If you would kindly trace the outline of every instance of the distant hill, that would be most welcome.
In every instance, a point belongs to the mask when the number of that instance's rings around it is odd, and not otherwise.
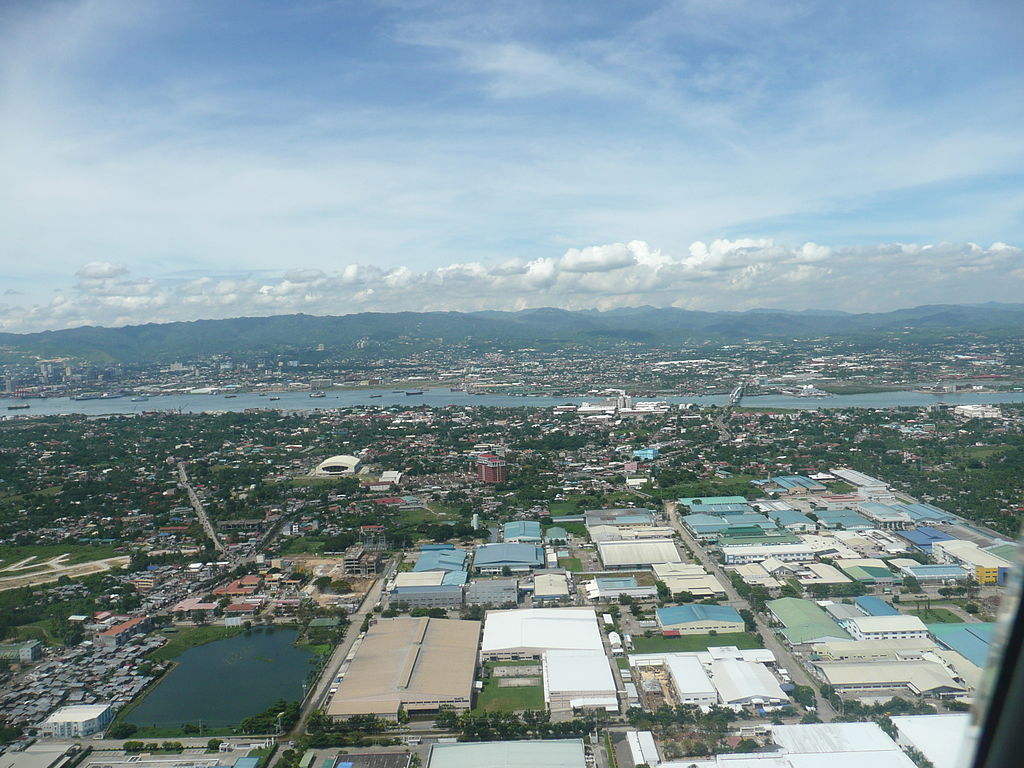
[[[990,304],[978,305],[932,305],[881,313],[852,314],[830,311],[789,311],[761,309],[742,312],[702,312],[671,308],[638,307],[601,311],[571,311],[549,308],[519,311],[366,313],[338,316],[291,315],[151,324],[115,328],[87,327],[27,334],[0,334],[0,349],[47,357],[68,356],[109,362],[158,362],[220,353],[245,354],[299,352],[323,344],[329,353],[355,348],[358,341],[370,342],[372,348],[395,346],[405,348],[440,344],[507,345],[519,346],[573,344],[604,346],[625,341],[654,346],[671,346],[704,341],[726,343],[746,339],[807,339],[828,336],[871,336],[916,333],[929,338],[946,333],[980,332],[989,335],[1020,335],[1024,330],[1024,304]]]

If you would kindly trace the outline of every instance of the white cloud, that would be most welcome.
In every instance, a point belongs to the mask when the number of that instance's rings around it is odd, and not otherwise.
[[[418,270],[406,265],[388,270],[352,263],[334,271],[294,267],[273,278],[234,278],[203,276],[186,281],[156,276],[129,277],[123,269],[91,264],[80,269],[73,287],[40,304],[0,306],[0,329],[26,331],[91,324],[110,325],[302,312],[329,315],[358,311],[400,311],[510,309],[549,306],[604,309],[644,304],[702,309],[747,309],[757,307],[842,309],[855,312],[888,310],[909,304],[1017,301],[1024,284],[1024,250],[1001,242],[986,248],[973,243],[891,244],[837,247],[808,243],[793,248],[764,237],[693,243],[678,256],[640,241],[571,248],[561,257],[491,265],[475,261]]]

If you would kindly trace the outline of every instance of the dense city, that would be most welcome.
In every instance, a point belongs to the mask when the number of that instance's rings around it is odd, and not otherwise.
[[[760,408],[745,394],[777,377],[802,388],[828,387],[828,357],[730,380],[727,365],[693,365],[730,396],[721,406],[651,399],[612,389],[558,405],[429,404],[417,397],[443,379],[474,386],[469,370],[423,368],[424,391],[403,371],[403,389],[356,406],[333,406],[329,397],[345,385],[321,377],[294,388],[306,403],[191,412],[160,410],[160,392],[206,376],[189,396],[213,403],[235,391],[290,386],[295,377],[213,361],[122,383],[101,379],[111,400],[151,397],[137,413],[38,415],[25,408],[0,420],[0,707],[3,737],[15,766],[164,764],[259,767],[459,765],[719,766],[738,753],[794,768],[837,755],[887,766],[941,766],[949,745],[963,740],[1016,558],[1016,534],[1024,499],[1015,478],[1024,464],[1024,405],[956,402],[959,392],[989,389],[999,355],[975,351],[933,372],[946,389],[924,407],[837,408],[825,392],[800,409]],[[8,372],[8,389],[27,403],[88,391],[73,371],[44,364]],[[864,356],[867,381],[879,386],[879,355]]]

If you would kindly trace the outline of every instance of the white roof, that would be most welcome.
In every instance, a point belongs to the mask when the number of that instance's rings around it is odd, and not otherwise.
[[[740,703],[747,703],[758,697],[766,702],[787,701],[788,697],[770,671],[763,664],[732,659],[723,659],[712,662],[711,669],[713,682],[723,703],[727,704]]]
[[[858,722],[856,723],[832,723],[785,725],[771,726],[773,741],[790,754],[812,754],[854,752],[899,751],[898,745],[874,722]]]
[[[653,735],[651,731],[626,731],[627,742],[634,764],[639,765],[645,764],[652,767],[657,766],[661,761],[659,757]]]
[[[555,596],[568,595],[568,590],[567,577],[561,573],[552,573],[548,574],[536,574],[534,577],[534,596]]]
[[[699,697],[708,696],[717,698],[717,692],[700,661],[696,656],[677,654],[666,654],[663,661],[668,668],[679,697]]]
[[[681,558],[673,540],[669,539],[652,539],[650,540],[622,541],[606,541],[598,544],[601,559],[605,566],[682,562]]]
[[[609,660],[603,651],[553,650],[545,652],[543,659],[543,673],[546,698],[552,693],[565,692],[583,692],[615,695],[616,685],[610,667]]]
[[[110,708],[110,704],[102,704],[78,705],[72,705],[61,707],[50,715],[44,722],[55,722],[84,721],[97,718]]]
[[[908,743],[918,749],[937,768],[957,768],[970,762],[961,758],[969,756],[963,752],[971,749],[972,742],[969,738],[970,716],[966,713],[895,716],[890,717],[902,743]]]
[[[421,571],[419,572],[412,571],[398,573],[395,578],[395,588],[406,587],[433,586],[437,586],[441,585],[446,574],[444,571]]]
[[[928,627],[916,616],[897,615],[899,616],[870,616],[856,617],[845,620],[857,627],[861,633],[890,632],[909,632],[913,631],[926,632]]]
[[[594,608],[574,608],[523,609],[487,612],[485,622],[481,649],[483,653],[519,649],[558,650],[603,650],[603,643]]]

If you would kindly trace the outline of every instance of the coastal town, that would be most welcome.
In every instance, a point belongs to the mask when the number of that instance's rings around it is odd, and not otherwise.
[[[1024,436],[1024,411],[1017,405],[934,404],[918,408],[780,410],[649,401],[624,391],[551,407],[428,406],[411,403],[235,412],[14,416],[1,423],[0,630],[4,634],[0,705],[9,754],[29,766],[160,762],[177,753],[206,766],[456,765],[530,759],[538,765],[715,765],[735,752],[777,760],[867,748],[885,766],[936,765],[934,733],[966,733],[1016,556],[1015,531],[1024,498],[1001,474],[1015,471]],[[233,695],[235,685],[250,689],[251,707]],[[531,753],[537,738],[555,751]]]

